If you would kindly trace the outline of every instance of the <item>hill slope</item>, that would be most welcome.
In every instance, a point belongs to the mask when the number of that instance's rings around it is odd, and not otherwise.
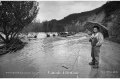
[[[83,31],[85,30],[84,26],[88,20],[89,21],[98,22],[104,25],[108,28],[110,37],[114,37],[120,40],[120,1],[110,1],[108,2],[102,6],[98,8],[91,11],[90,11],[79,13],[69,15],[62,19],[58,21],[60,23],[65,25],[65,30],[67,30],[67,31],[72,29],[72,31],[78,31],[76,32]]]

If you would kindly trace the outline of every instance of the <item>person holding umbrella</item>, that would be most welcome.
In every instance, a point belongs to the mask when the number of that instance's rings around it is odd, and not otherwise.
[[[93,68],[99,68],[99,57],[100,49],[102,45],[104,40],[104,36],[103,35],[100,31],[100,30],[99,26],[93,26],[93,33],[90,38],[89,41],[90,43],[91,41],[91,54],[92,60],[89,64],[89,65],[93,65]]]

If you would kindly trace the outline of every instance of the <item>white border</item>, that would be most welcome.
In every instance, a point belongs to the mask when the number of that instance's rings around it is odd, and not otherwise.
[[[1,1],[120,1],[120,0],[0,0]]]
[[[0,0],[1,1],[120,1],[120,0]],[[30,79],[50,79],[48,78],[27,78]],[[87,79],[103,79],[101,78],[84,78]],[[65,78],[49,78],[52,79],[67,79]],[[12,78],[0,78],[1,79],[14,79]],[[13,78],[16,79],[27,79],[25,78]],[[103,78],[106,79],[115,79],[113,78]],[[69,79],[77,79],[75,78],[66,78]],[[83,78],[76,78],[79,79],[85,79]],[[120,79],[120,78],[114,78],[116,79]]]

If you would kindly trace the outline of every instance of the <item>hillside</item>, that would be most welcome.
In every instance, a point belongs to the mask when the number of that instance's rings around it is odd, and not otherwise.
[[[66,31],[73,29],[75,29],[72,31],[80,32],[78,31],[83,31],[85,30],[84,26],[88,20],[89,21],[98,22],[104,25],[108,28],[109,32],[110,38],[114,38],[113,37],[118,40],[120,40],[120,1],[110,1],[100,7],[90,11],[79,13],[72,14],[67,16],[60,20],[58,22],[64,25],[65,25],[65,30],[68,30]]]
[[[54,19],[50,21],[43,22],[42,24],[40,23],[30,24],[30,26],[29,26],[25,29],[23,30],[28,31],[33,31],[37,32],[41,31],[50,32],[58,32],[67,31],[72,32],[70,31],[78,32],[85,31],[85,26],[86,22],[90,21],[97,22],[103,25],[108,28],[109,32],[109,37],[113,39],[118,41],[119,43],[120,41],[120,1],[108,1],[110,2],[106,2],[106,4],[102,5],[102,6],[90,11],[83,12],[81,13],[77,13],[71,14],[67,16],[60,20],[56,20]]]

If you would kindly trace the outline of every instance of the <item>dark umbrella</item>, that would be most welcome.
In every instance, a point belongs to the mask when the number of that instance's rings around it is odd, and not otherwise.
[[[107,27],[106,27],[103,25],[99,23],[95,22],[88,22],[85,24],[85,28],[92,32],[93,32],[93,26],[99,26],[100,30],[100,31],[106,39],[107,36],[108,38],[109,36],[108,31]]]

